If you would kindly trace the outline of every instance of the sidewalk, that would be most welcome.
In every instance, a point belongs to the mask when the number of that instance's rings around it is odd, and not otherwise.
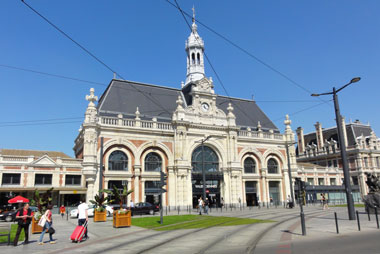
[[[234,246],[247,246],[264,231],[281,222],[278,226],[274,227],[267,232],[265,237],[259,241],[259,245],[304,241],[348,235],[358,232],[356,220],[350,222],[347,218],[347,208],[335,207],[328,210],[322,211],[321,207],[305,207],[307,235],[302,237],[299,216],[299,208],[288,209],[282,208],[259,208],[250,209],[231,209],[220,211],[213,210],[209,215],[214,216],[226,216],[265,219],[273,219],[275,223],[260,223],[249,227],[232,235],[230,233],[239,229],[240,226],[211,228],[203,232],[190,235],[186,238],[180,239],[170,243],[170,247],[181,247],[187,250],[182,254],[196,252],[194,245],[200,247],[210,241],[224,235],[227,239],[216,246],[225,251]],[[17,247],[0,245],[0,251],[9,251],[13,254],[36,253],[98,253],[102,251],[109,253],[125,253],[127,242],[134,241],[133,245],[128,245],[128,252],[135,253],[149,245],[164,242],[172,237],[192,230],[167,231],[163,234],[157,231],[145,229],[133,226],[129,228],[112,228],[112,217],[107,218],[107,222],[94,223],[93,218],[89,218],[89,233],[90,239],[81,243],[72,243],[69,238],[77,224],[77,219],[63,219],[58,215],[53,215],[53,226],[56,230],[54,237],[56,244],[49,244],[47,233],[44,238],[46,244],[42,246],[38,245],[39,234],[30,235],[31,244],[25,245],[21,244]],[[377,231],[375,216],[371,214],[370,222],[362,207],[360,211],[361,232]],[[340,234],[337,235],[335,230],[334,211],[338,212]],[[170,253],[158,248],[155,253]],[[167,215],[177,215],[179,211],[172,211]],[[284,220],[284,214],[291,219]],[[190,214],[186,211],[179,214]],[[194,209],[191,214],[197,214]]]

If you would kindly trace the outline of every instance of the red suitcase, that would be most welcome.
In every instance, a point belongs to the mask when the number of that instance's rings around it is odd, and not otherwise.
[[[87,221],[81,226],[77,226],[72,234],[70,238],[73,242],[78,242],[82,241],[84,235],[86,231]]]

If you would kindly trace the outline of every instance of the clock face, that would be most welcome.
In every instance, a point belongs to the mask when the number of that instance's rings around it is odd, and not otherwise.
[[[209,105],[206,103],[202,103],[201,108],[202,106],[202,110],[206,112],[207,111],[209,110]]]

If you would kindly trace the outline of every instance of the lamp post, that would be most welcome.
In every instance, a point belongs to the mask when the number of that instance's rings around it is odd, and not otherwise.
[[[346,194],[348,211],[349,220],[355,220],[355,213],[353,200],[352,195],[352,191],[350,181],[350,177],[347,159],[346,146],[343,133],[342,122],[342,118],[340,112],[337,93],[345,88],[350,84],[358,82],[360,79],[360,77],[354,77],[350,82],[338,89],[333,88],[332,92],[317,94],[312,94],[311,96],[329,95],[333,95],[336,119],[337,124],[338,136],[340,147],[343,167],[344,179],[345,190]]]

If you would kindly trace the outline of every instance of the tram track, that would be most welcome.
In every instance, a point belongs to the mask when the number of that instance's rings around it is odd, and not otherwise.
[[[270,231],[280,225],[288,221],[289,220],[282,220],[272,225],[266,229],[261,232],[255,239],[251,240],[252,241],[248,243],[248,247],[246,249],[246,253],[249,254],[254,254],[255,252],[255,250],[258,244],[265,235]],[[318,211],[310,213],[308,213],[304,215],[317,214],[322,214],[325,212],[323,211]],[[298,216],[293,216],[290,220],[296,219],[300,217],[297,215]],[[312,218],[317,216],[310,216],[309,218],[305,218],[307,219]]]
[[[152,250],[156,248],[170,243],[174,241],[196,233],[220,226],[226,223],[220,223],[220,224],[204,228],[201,228],[197,230],[185,233],[185,234],[171,238],[144,249],[137,252],[138,254],[145,253]],[[218,243],[235,234],[247,228],[252,227],[256,224],[250,224],[239,228],[228,234],[221,237],[212,242],[208,242],[208,246],[194,253],[204,253],[217,243]],[[291,216],[292,213],[286,213],[288,214],[279,215],[267,218],[265,218],[265,220],[269,220],[278,218],[287,217]],[[241,218],[256,218],[259,216],[255,215],[244,215],[242,216],[236,216],[234,217]],[[288,220],[284,220],[280,223],[276,223],[276,226],[284,222]],[[293,216],[289,219],[300,217],[298,215],[297,216]],[[269,215],[267,214],[261,214],[261,218],[263,216]],[[315,214],[313,213],[308,213],[311,214]]]
[[[170,230],[166,231],[162,231],[148,235],[139,237],[138,235],[145,232],[152,232],[152,229],[143,229],[116,236],[100,239],[95,242],[90,242],[81,244],[83,248],[87,245],[94,245],[107,243],[109,239],[110,240],[118,238],[131,237],[136,237],[136,238],[116,244],[115,243],[110,246],[105,247],[99,246],[100,248],[94,251],[88,251],[91,253],[102,253],[107,252],[121,248],[124,249],[129,246],[133,249],[133,245],[137,243],[145,242],[149,243],[149,240],[167,235],[170,236],[166,239],[141,250],[131,252],[136,253],[144,253],[165,245],[185,237],[194,234],[210,229],[221,226],[226,223],[230,223],[231,221],[228,222],[224,222],[204,228],[202,228],[191,230],[182,234],[178,235],[178,231],[175,232],[176,236],[172,237],[170,235],[174,233],[174,231]],[[220,214],[216,216],[236,217],[237,219],[244,218],[254,218],[267,217],[262,219],[268,220],[281,218],[290,216],[294,213],[289,211],[285,214],[278,214],[278,212],[270,212],[264,213],[260,212],[245,214],[238,216],[231,216]],[[230,232],[227,237],[231,236],[250,226],[255,226],[251,224]],[[264,235],[271,229],[288,220],[289,219],[285,219],[285,220],[278,222],[267,230],[265,230],[260,234]],[[52,253],[61,253],[76,249],[76,247],[69,247]],[[203,253],[210,248],[205,248],[195,253]],[[159,229],[164,228],[170,226],[174,226],[173,225],[167,225],[160,227],[154,229]],[[249,246],[253,245],[256,246],[259,241],[253,242]],[[215,240],[216,243],[222,241],[221,237]],[[189,221],[178,223],[176,225],[185,224],[189,222]],[[266,217],[272,214],[277,214],[276,216]],[[299,216],[293,216],[290,218],[296,218]],[[223,239],[227,238],[224,234]],[[306,215],[313,214],[314,213],[309,213]],[[255,248],[249,248],[253,250]],[[263,237],[262,235],[260,239]]]

